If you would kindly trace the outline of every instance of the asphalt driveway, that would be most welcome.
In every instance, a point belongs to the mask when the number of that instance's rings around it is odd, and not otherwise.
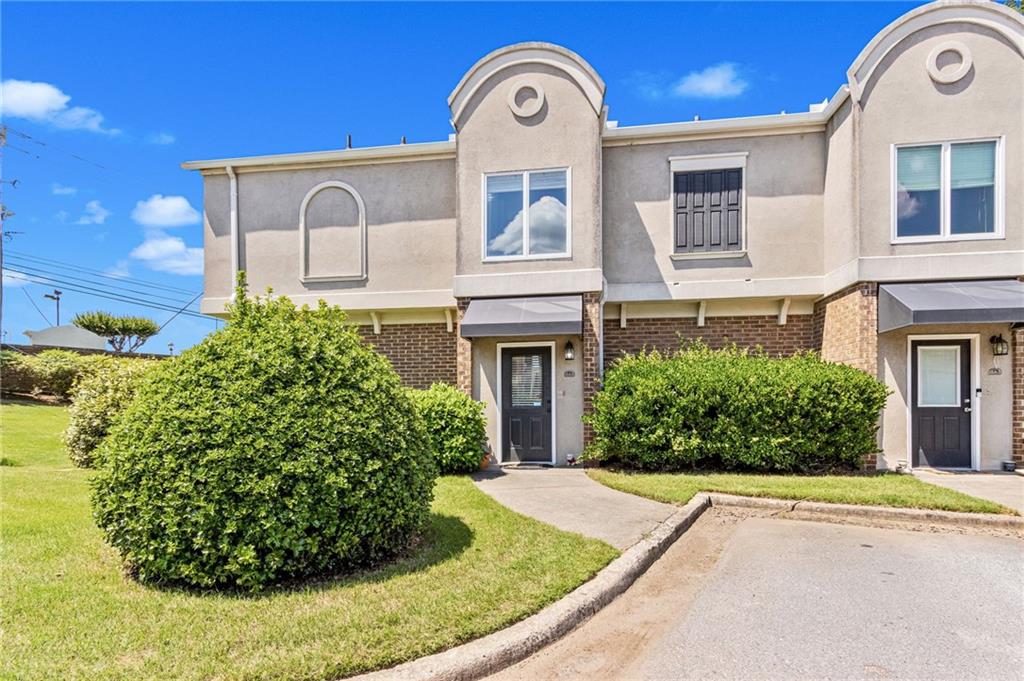
[[[1024,542],[1020,538],[951,532],[912,531],[741,515],[724,510],[710,510],[624,595],[567,637],[498,676],[505,679],[1024,679]]]

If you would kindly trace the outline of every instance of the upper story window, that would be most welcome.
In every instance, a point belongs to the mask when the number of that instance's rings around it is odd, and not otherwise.
[[[679,257],[703,255],[724,257],[743,254],[745,247],[745,204],[744,177],[747,153],[679,157],[670,159],[672,174],[672,213],[674,229],[674,256]]]
[[[484,260],[530,259],[568,257],[571,251],[571,230],[569,186],[570,169],[553,169],[494,174],[484,176]]]
[[[998,238],[1002,237],[1002,186],[999,139],[895,147],[895,178],[893,216],[893,241],[898,242]]]

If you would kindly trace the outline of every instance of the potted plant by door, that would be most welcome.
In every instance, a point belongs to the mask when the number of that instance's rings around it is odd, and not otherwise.
[[[480,465],[480,470],[487,470],[490,465],[490,447],[486,444],[482,444],[482,457]]]

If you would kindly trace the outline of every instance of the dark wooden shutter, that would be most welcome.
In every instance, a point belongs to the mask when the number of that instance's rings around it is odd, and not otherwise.
[[[742,169],[726,169],[722,170],[676,173],[674,179],[675,223],[675,251],[680,253],[695,252],[733,251],[742,249]]]

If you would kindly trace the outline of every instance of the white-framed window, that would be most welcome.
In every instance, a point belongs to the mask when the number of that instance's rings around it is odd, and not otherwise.
[[[571,251],[571,173],[569,168],[548,169],[484,174],[483,179],[483,230],[482,252],[484,261],[556,258],[570,257]]]
[[[672,259],[701,257],[714,258],[744,256],[746,246],[746,208],[745,177],[748,152],[669,157],[671,176],[671,212],[673,240]]]
[[[892,239],[894,243],[1002,238],[1004,234],[1003,218],[1005,186],[1003,180],[1003,142],[1001,138],[982,139],[893,146],[892,155]]]

